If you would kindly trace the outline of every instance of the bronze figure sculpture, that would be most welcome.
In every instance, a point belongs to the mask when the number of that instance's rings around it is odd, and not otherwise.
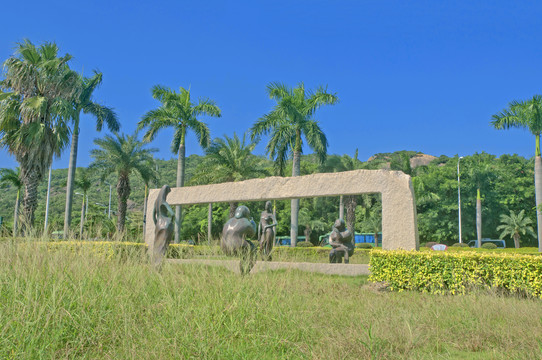
[[[273,214],[271,206],[272,206],[271,201],[267,201],[265,205],[265,210],[261,213],[260,220],[258,227],[258,237],[260,253],[262,259],[264,260],[271,261],[271,253],[275,240],[275,231],[274,227],[277,227],[277,222],[274,214]]]
[[[161,263],[162,259],[165,255],[169,244],[172,238],[174,229],[174,223],[172,219],[174,217],[175,213],[167,202],[166,199],[171,190],[168,185],[164,185],[161,189],[155,202],[153,212],[153,219],[155,226],[155,233],[154,242],[153,242],[150,256],[153,264],[157,264]]]
[[[344,220],[338,218],[334,223],[332,231],[329,238],[329,243],[332,247],[329,257],[330,263],[342,263],[342,259],[344,256],[344,263],[347,264],[349,263],[349,257],[353,255],[354,251],[354,244],[352,243],[353,237],[352,233],[346,228]]]
[[[234,217],[228,220],[224,226],[221,239],[221,248],[224,253],[229,256],[240,256],[241,260],[240,265],[241,274],[246,274],[251,270],[255,262],[255,246],[246,238],[253,237],[256,233],[256,225],[252,218],[250,218],[250,210],[245,206],[240,206],[236,209]]]

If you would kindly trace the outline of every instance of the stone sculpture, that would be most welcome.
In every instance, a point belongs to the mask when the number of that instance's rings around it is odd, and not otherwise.
[[[163,185],[154,204],[153,215],[152,217],[155,225],[155,233],[154,240],[151,247],[151,261],[155,264],[159,264],[165,255],[169,244],[172,238],[174,229],[174,223],[172,219],[175,214],[171,207],[166,201],[167,196],[171,190],[168,185]]]
[[[250,218],[250,210],[245,206],[240,206],[236,209],[234,217],[228,220],[224,226],[221,239],[221,248],[224,253],[229,256],[241,256],[240,266],[241,274],[246,274],[251,270],[255,262],[255,246],[247,238],[252,237],[256,235],[256,225],[252,218]]]
[[[344,263],[347,264],[349,263],[349,257],[353,255],[354,251],[353,236],[350,230],[346,229],[345,223],[343,219],[337,219],[334,224],[332,231],[329,238],[329,243],[332,247],[329,257],[330,263],[342,263],[342,259],[344,256]]]
[[[271,201],[267,201],[265,205],[265,210],[261,213],[260,220],[258,228],[258,238],[261,258],[264,260],[271,261],[271,253],[275,240],[275,231],[274,227],[278,225],[275,216],[272,211],[272,206]]]

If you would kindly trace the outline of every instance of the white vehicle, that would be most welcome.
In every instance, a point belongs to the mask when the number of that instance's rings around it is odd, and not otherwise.
[[[483,238],[482,241],[482,245],[486,243],[491,243],[496,245],[498,249],[499,248],[506,248],[506,244],[504,240],[491,239],[487,238]],[[471,240],[467,243],[469,247],[473,248],[477,248],[478,246],[478,240]]]

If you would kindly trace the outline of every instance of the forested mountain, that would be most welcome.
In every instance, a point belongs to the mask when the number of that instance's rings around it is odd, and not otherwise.
[[[421,242],[434,241],[453,243],[458,241],[458,222],[457,157],[442,156],[438,158],[412,151],[376,154],[365,162],[348,156],[329,155],[325,164],[320,166],[315,155],[303,155],[301,163],[301,175],[323,172],[346,171],[345,160],[350,160],[351,168],[366,169],[376,169],[383,168],[404,171],[412,176],[417,199],[418,221]],[[503,155],[499,157],[483,153],[464,157],[460,160],[463,242],[476,238],[475,212],[477,187],[480,186],[482,201],[482,237],[499,238],[500,234],[496,229],[500,222],[500,215],[523,210],[535,222],[535,214],[533,160],[516,155]],[[329,198],[301,199],[300,212],[299,235],[309,234],[312,242],[317,243],[318,236],[328,232],[339,213],[339,197]],[[110,222],[106,217],[110,186],[100,181],[99,174],[93,174],[93,188],[89,192],[88,227],[99,226],[104,234],[114,228],[114,216]],[[52,173],[50,212],[49,222],[52,230],[62,230],[64,210],[67,169],[56,169]],[[206,239],[207,227],[207,205],[195,205],[183,208],[182,239]],[[132,237],[139,241],[142,228],[142,218],[144,186],[140,178],[134,175],[131,181],[132,192],[128,204],[127,228]],[[371,220],[380,210],[380,195],[374,194],[370,196],[358,196],[356,211],[356,232],[372,232]],[[8,187],[3,189],[0,201],[0,214],[4,219],[7,230],[12,224],[16,192]],[[174,187],[177,167],[176,159],[166,160],[157,160],[159,179],[157,186],[167,184]],[[278,235],[288,235],[290,223],[290,201],[275,201],[278,223]],[[227,220],[229,204],[213,204],[213,236],[219,236],[223,223]],[[36,224],[38,228],[43,224],[47,182],[43,181],[39,189],[39,204],[36,214]],[[187,186],[191,185],[191,179],[203,157],[191,154],[186,163]],[[78,230],[82,196],[75,195],[72,229]],[[115,177],[106,180],[113,185],[111,206],[114,212],[117,206]],[[263,208],[264,203],[248,203],[255,219]],[[271,160],[259,157],[262,164],[272,176],[274,170]],[[535,243],[535,239],[524,237],[522,246]],[[285,173],[292,172],[290,160]]]

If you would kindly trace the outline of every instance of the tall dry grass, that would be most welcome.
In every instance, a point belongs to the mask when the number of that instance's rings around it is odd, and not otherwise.
[[[6,240],[0,243],[0,358],[27,359],[55,358],[112,359],[412,359],[426,358],[533,359],[542,357],[542,305],[541,301],[481,293],[465,296],[435,296],[411,292],[391,293],[372,290],[365,277],[341,277],[290,271],[263,272],[243,277],[218,267],[165,264],[159,272],[150,267],[140,253],[107,257],[82,250],[78,252],[60,250],[50,251],[34,242]]]

